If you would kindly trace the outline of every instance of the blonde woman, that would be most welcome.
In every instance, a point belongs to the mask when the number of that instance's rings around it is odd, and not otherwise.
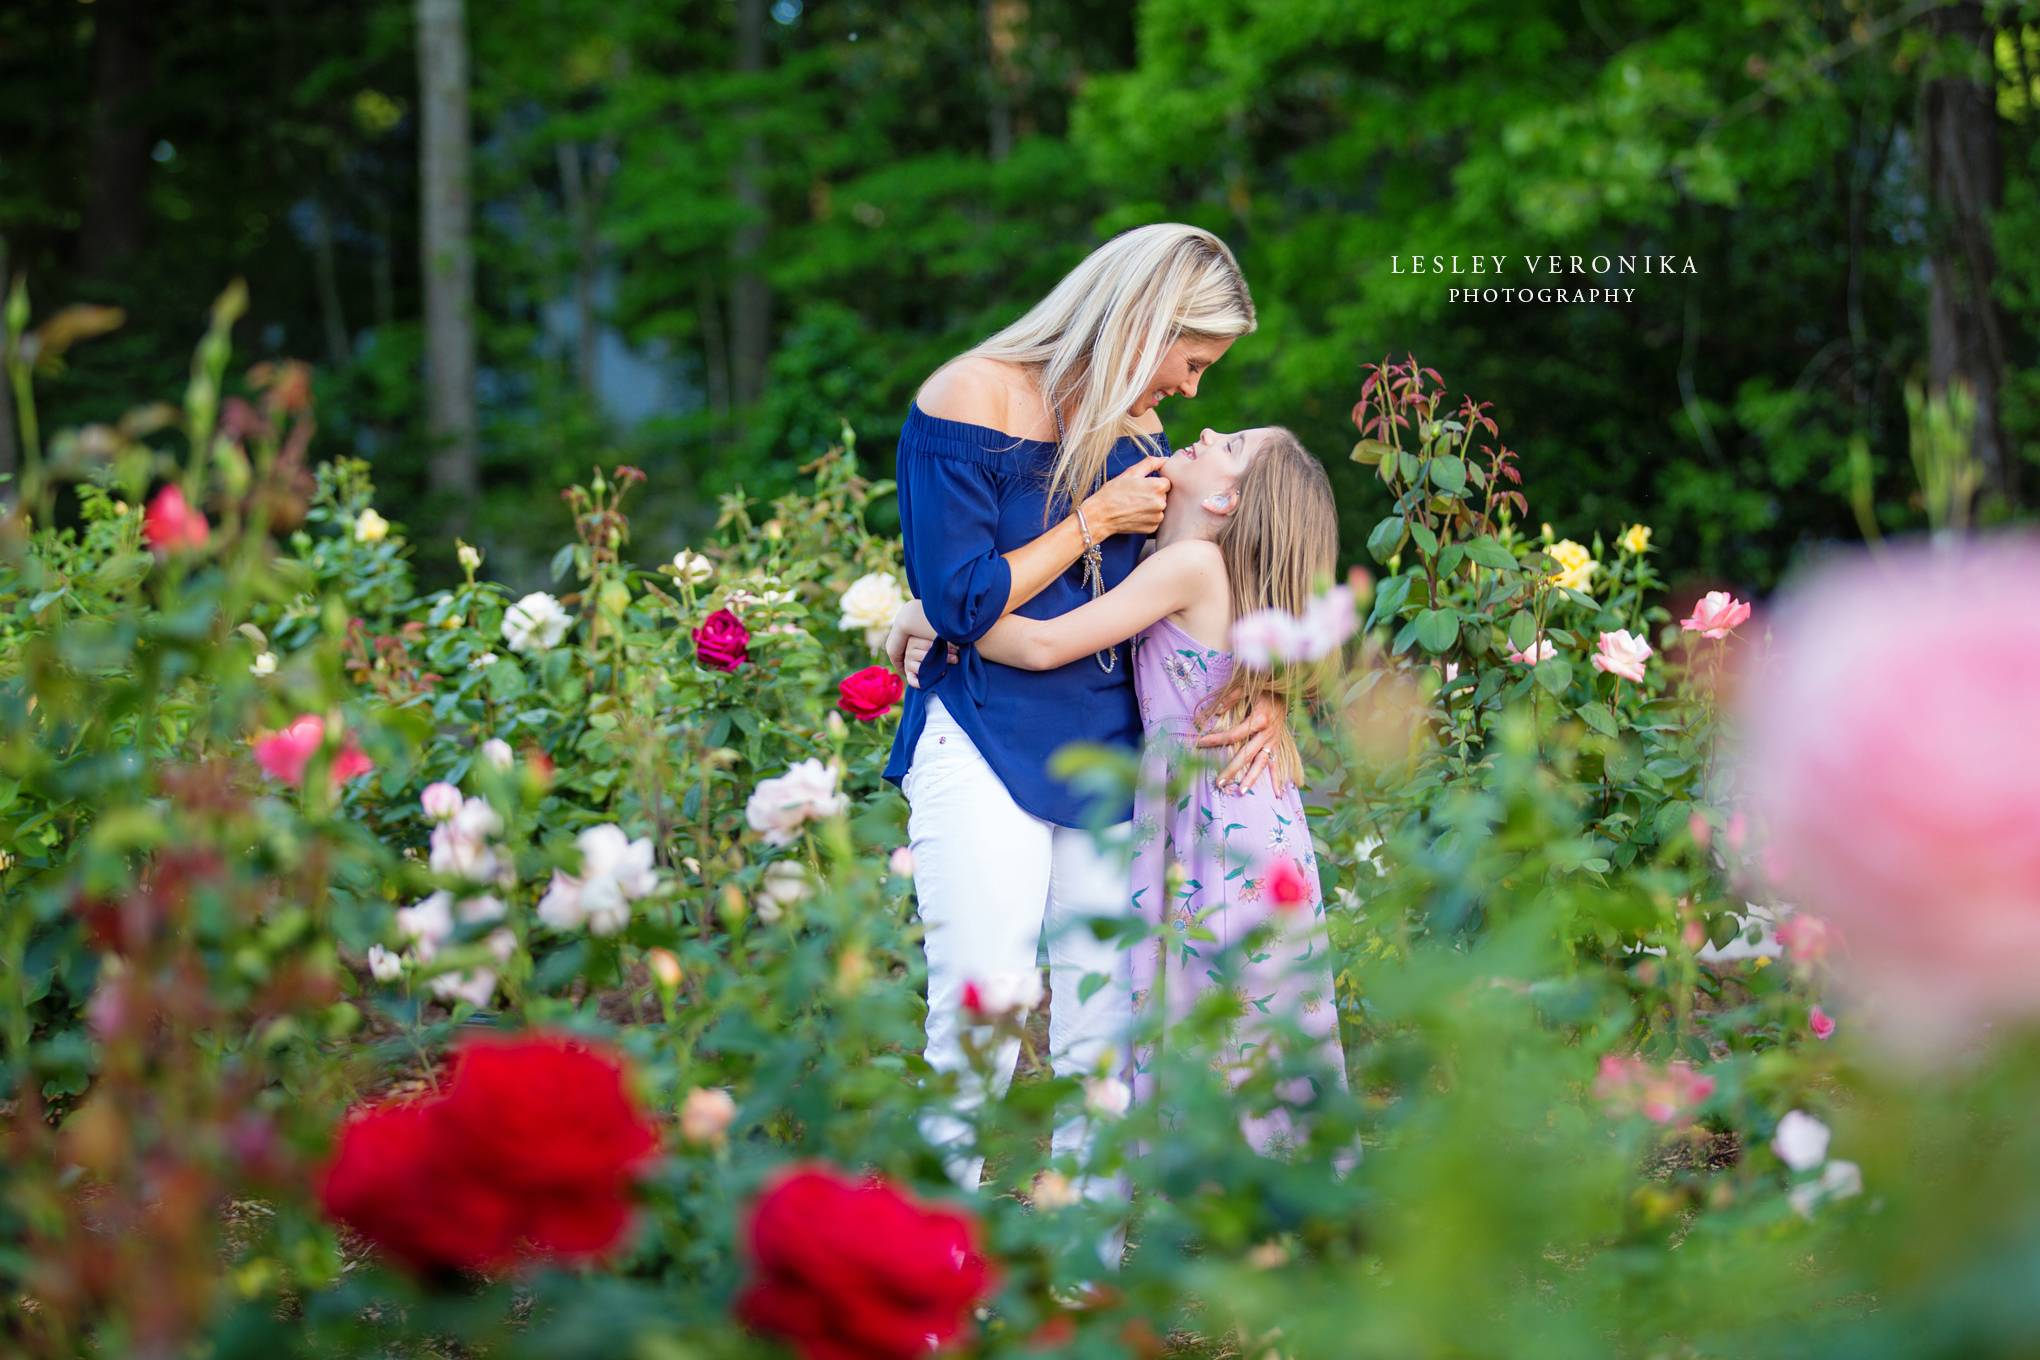
[[[980,639],[979,649],[996,663],[1050,669],[1128,639],[1147,756],[1136,804],[1136,853],[1130,890],[1135,909],[1152,933],[1133,953],[1134,1006],[1154,1005],[1166,1023],[1183,1019],[1214,989],[1232,990],[1244,1004],[1220,1055],[1235,1078],[1243,1077],[1288,1028],[1303,1034],[1310,1052],[1289,1055],[1320,1081],[1346,1085],[1331,964],[1313,844],[1295,782],[1302,770],[1293,743],[1281,739],[1277,765],[1292,788],[1257,785],[1235,791],[1196,768],[1183,769],[1188,741],[1209,719],[1240,713],[1267,694],[1286,700],[1313,696],[1323,667],[1270,670],[1235,664],[1230,638],[1234,620],[1268,608],[1303,617],[1336,567],[1338,518],[1326,471],[1285,428],[1265,427],[1223,434],[1209,430],[1169,459],[1170,498],[1153,550],[1117,589],[1053,619],[1006,618]],[[1299,1074],[1284,1085],[1280,1107],[1242,1122],[1245,1136],[1262,1151],[1278,1151],[1297,1137],[1292,1109],[1313,1099],[1312,1080]],[[1151,1050],[1133,1063],[1133,1095],[1142,1101],[1154,1096]],[[895,629],[916,638],[931,632],[917,603],[903,610]]]
[[[1154,475],[1168,449],[1156,407],[1170,397],[1194,398],[1203,374],[1255,325],[1253,305],[1233,255],[1218,238],[1197,228],[1166,223],[1125,232],[1093,252],[1021,319],[943,367],[921,388],[900,434],[897,477],[907,576],[935,639],[905,707],[885,777],[901,784],[911,806],[909,832],[928,969],[927,1062],[963,1083],[958,1107],[925,1126],[958,1182],[974,1189],[982,1171],[961,1115],[1009,1082],[1019,1046],[1010,1038],[992,1048],[988,1092],[971,1071],[964,1036],[984,1020],[987,997],[1032,995],[1037,950],[1046,927],[1050,968],[1050,1054],[1058,1074],[1086,1077],[1120,1072],[1131,1011],[1128,957],[1116,942],[1098,940],[1087,921],[1130,911],[1126,858],[1095,843],[1086,826],[1108,823],[1107,843],[1126,841],[1131,806],[1095,808],[1047,768],[1055,750],[1076,741],[1135,748],[1141,730],[1126,648],[1103,646],[1051,669],[1031,670],[991,661],[975,645],[1007,614],[1053,619],[1119,584],[1134,568],[1167,503],[1168,480]],[[1251,784],[1282,746],[1281,705],[1273,700],[1206,742],[1238,747],[1224,777]],[[1081,1119],[1056,1130],[1055,1153],[1083,1159],[1089,1130]],[[1109,1196],[1113,1186],[1091,1183],[1085,1193]],[[1086,995],[1088,974],[1106,981]]]

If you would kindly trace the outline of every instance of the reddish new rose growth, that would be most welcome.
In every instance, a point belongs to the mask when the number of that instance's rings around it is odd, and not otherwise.
[[[350,1118],[342,1128],[318,1191],[323,1210],[414,1270],[487,1269],[507,1264],[525,1250],[567,1259],[598,1259],[621,1243],[629,1223],[631,1182],[657,1147],[655,1128],[631,1098],[621,1060],[577,1037],[535,1034],[513,1039],[473,1039],[456,1050],[444,1095],[372,1108]]]
[[[983,1254],[977,1220],[962,1211],[925,1205],[878,1177],[858,1181],[827,1165],[807,1164],[782,1171],[753,1204],[746,1230],[756,1274],[735,1303],[739,1317],[754,1330],[780,1338],[806,1360],[891,1360],[922,1356],[963,1333],[974,1307],[992,1288],[995,1273]]]
[[[163,488],[149,503],[143,518],[143,539],[159,558],[179,552],[204,548],[209,538],[209,526],[202,512],[189,504],[180,488],[172,484]]]
[[[1293,860],[1285,856],[1278,856],[1270,864],[1264,879],[1264,888],[1272,905],[1284,910],[1295,910],[1310,902],[1314,893],[1309,880]]]
[[[882,666],[870,666],[845,677],[839,684],[839,709],[849,716],[863,722],[875,721],[888,715],[904,696],[905,684],[901,676]]]
[[[709,669],[733,673],[747,663],[750,632],[736,614],[725,608],[711,613],[692,634],[699,663]]]

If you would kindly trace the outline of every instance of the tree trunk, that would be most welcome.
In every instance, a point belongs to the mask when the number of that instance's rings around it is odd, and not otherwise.
[[[733,273],[730,308],[730,354],[733,397],[738,405],[753,403],[762,395],[771,342],[771,294],[761,268],[769,223],[769,206],[765,182],[766,158],[762,135],[755,130],[757,113],[754,109],[747,118],[753,128],[745,135],[734,179],[735,196],[744,218],[732,238]],[[766,0],[738,0],[738,71],[750,76],[765,69]]]
[[[145,223],[145,195],[154,141],[150,128],[142,121],[141,102],[153,80],[148,14],[150,0],[103,0],[93,7],[94,45],[86,199],[77,250],[78,269],[85,277],[106,278],[141,246]]]
[[[0,474],[11,476],[17,471],[18,463],[14,414],[12,404],[12,384],[4,368],[0,368]],[[8,252],[6,239],[0,236],[0,306],[4,303],[13,285],[8,269]],[[18,496],[14,482],[0,483],[0,503],[11,502]]]
[[[1967,384],[1977,400],[1972,449],[1987,486],[2015,505],[2018,497],[2016,461],[2005,441],[1999,417],[2004,355],[2000,322],[1992,294],[1995,266],[1991,232],[1992,217],[2001,200],[2002,181],[1993,85],[1992,31],[1980,0],[1967,0],[1929,13],[1928,26],[1952,56],[1967,56],[1982,79],[1971,70],[1930,78],[1921,88],[1919,123],[1929,210],[1929,389],[1938,392],[1955,383]]]
[[[1015,139],[1014,105],[1019,76],[1014,57],[1027,15],[1026,0],[980,0],[980,16],[985,38],[988,68],[986,86],[989,156],[994,161],[1002,161],[1010,155]]]
[[[476,446],[474,297],[467,47],[463,0],[416,0],[421,112],[421,249],[425,310],[428,433],[434,445],[428,468],[431,489],[463,498],[471,496],[479,487]],[[453,511],[458,521],[467,507],[464,498]]]

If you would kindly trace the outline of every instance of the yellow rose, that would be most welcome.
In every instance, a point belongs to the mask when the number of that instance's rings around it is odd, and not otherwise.
[[[387,535],[389,528],[387,521],[372,508],[365,508],[358,516],[354,526],[354,536],[357,541],[366,544],[374,544],[383,541]]]
[[[1619,542],[1621,547],[1632,554],[1641,555],[1649,548],[1652,531],[1648,526],[1639,523],[1630,525],[1621,536]]]
[[[1546,551],[1562,568],[1548,578],[1553,585],[1586,592],[1590,587],[1591,579],[1598,566],[1587,548],[1575,541],[1566,539],[1553,544]]]

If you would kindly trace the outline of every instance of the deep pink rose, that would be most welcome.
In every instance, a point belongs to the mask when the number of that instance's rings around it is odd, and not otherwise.
[[[839,709],[849,716],[863,722],[870,722],[887,716],[904,696],[905,684],[900,676],[884,666],[869,666],[846,677],[839,684]]]
[[[172,485],[162,488],[150,502],[144,514],[143,539],[159,557],[182,551],[203,548],[209,539],[209,526],[203,514],[189,504],[179,487]]]
[[[724,608],[711,613],[693,633],[699,663],[707,668],[733,673],[747,663],[750,632],[736,613]]]
[[[1293,860],[1286,856],[1278,856],[1268,865],[1263,884],[1270,902],[1276,907],[1285,911],[1298,909],[1312,900],[1313,890],[1309,880]]]
[[[1820,1006],[1816,1005],[1811,1008],[1809,1016],[1809,1028],[1817,1039],[1825,1040],[1832,1036],[1835,1029],[1835,1021]]]

